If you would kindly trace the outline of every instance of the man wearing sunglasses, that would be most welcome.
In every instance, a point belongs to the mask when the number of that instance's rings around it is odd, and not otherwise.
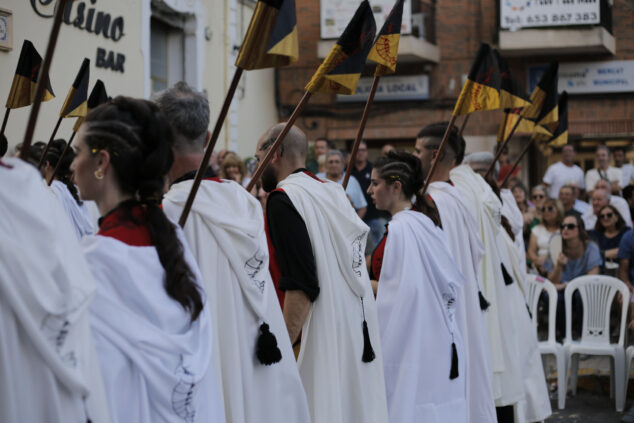
[[[564,184],[575,183],[582,191],[585,187],[584,174],[580,167],[574,164],[575,152],[574,148],[570,143],[562,148],[562,159],[548,168],[543,178],[543,182],[549,190],[548,194],[550,198],[558,198],[559,190]]]

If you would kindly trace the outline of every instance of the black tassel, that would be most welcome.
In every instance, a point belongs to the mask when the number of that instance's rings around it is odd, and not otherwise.
[[[504,265],[505,264],[501,264],[501,267],[505,284],[506,286],[513,284],[513,279],[506,269]]]
[[[450,376],[449,376],[451,380],[455,379],[459,376],[458,367],[458,356],[456,346],[454,342],[452,342],[452,352],[451,365]]]
[[[367,323],[364,318],[363,324],[363,328],[364,346],[363,350],[362,361],[366,363],[372,362],[375,358],[375,353],[371,344],[369,334]]]
[[[490,304],[484,296],[481,291],[478,291],[478,295],[479,299],[480,307],[482,311],[486,311],[490,306]]]
[[[268,324],[264,323],[260,326],[260,334],[257,341],[256,350],[256,355],[262,365],[270,365],[281,361],[282,355],[277,345],[277,341],[273,333],[270,332]]]

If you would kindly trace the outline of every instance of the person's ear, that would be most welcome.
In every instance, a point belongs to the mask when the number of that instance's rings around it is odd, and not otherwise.
[[[108,170],[111,164],[111,158],[110,154],[107,150],[103,149],[102,148],[95,156],[95,160],[98,168],[105,172],[107,170]]]

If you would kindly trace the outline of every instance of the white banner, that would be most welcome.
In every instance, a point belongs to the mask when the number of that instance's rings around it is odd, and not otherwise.
[[[349,21],[353,16],[361,1],[343,0],[320,0],[320,7],[321,23],[320,21],[321,35],[321,39],[337,39],[341,35]],[[382,27],[386,19],[396,2],[395,0],[373,0],[371,4],[377,27],[377,34]],[[411,34],[411,0],[405,0],[402,19],[401,34]]]
[[[558,88],[560,92],[565,90],[570,94],[586,94],[605,93],[634,92],[634,60],[624,61],[588,62],[574,63],[560,63],[559,70]],[[532,66],[528,68],[529,89],[532,90],[548,65],[539,66]]]
[[[404,76],[384,76],[380,79],[374,99],[375,102],[388,101],[400,101],[423,100],[429,99],[429,77],[425,74],[420,75]],[[373,77],[364,77],[360,79],[355,95],[337,95],[337,102],[366,102],[371,88]]]
[[[532,27],[587,25],[600,23],[600,0],[500,0],[500,27],[506,29],[518,29]]]

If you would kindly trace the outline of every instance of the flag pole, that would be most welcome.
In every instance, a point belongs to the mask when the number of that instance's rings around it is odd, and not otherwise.
[[[303,96],[295,108],[292,114],[282,130],[258,167],[254,173],[251,180],[246,188],[248,192],[251,190],[260,177],[266,167],[272,159],[275,152],[279,147],[306,105],[312,94],[310,91],[305,91]]]
[[[51,144],[55,137],[63,118],[63,116],[60,116],[57,122],[49,140],[43,152],[38,164],[37,168],[38,170],[42,167],[45,160],[46,155],[48,152]]]
[[[57,42],[63,16],[66,4],[72,0],[58,0],[56,7],[53,24],[49,38],[47,49],[39,74],[36,86],[34,102],[31,108],[27,126],[21,149],[20,156],[21,160],[27,161],[30,153],[30,148],[44,92],[48,78],[47,77],[49,72],[52,59]]]
[[[535,140],[535,138],[531,137],[530,141],[526,143],[526,144],[524,148],[515,162],[509,172],[505,177],[503,181],[499,186],[502,187],[506,184],[508,180],[526,153]]]
[[[369,113],[369,110],[373,102],[380,78],[381,77],[375,74],[371,88],[363,113],[362,117],[353,146],[343,182],[343,188],[346,189],[352,170],[361,140],[362,140]]]
[[[462,136],[463,133],[469,119],[470,115],[471,114],[467,114],[464,119],[461,126],[459,131],[459,135]]]
[[[184,227],[189,213],[206,169],[208,166],[209,160],[219,137],[221,131],[230,106],[242,74],[244,69],[240,67],[237,67],[224,101],[223,105],[219,114],[212,134],[210,140],[207,145],[202,159],[196,174],[189,194],[179,220],[179,226]]]
[[[457,117],[458,116],[453,113],[445,133],[438,149],[438,152],[436,156],[433,161],[431,168],[426,176],[425,182],[422,190],[420,195],[424,195],[431,181],[431,179],[434,173],[441,156],[442,152],[449,137],[450,132],[453,127]]]
[[[0,131],[0,137],[4,134],[8,120],[9,114],[11,110],[11,109],[7,107],[5,113],[4,117]]]
[[[514,134],[520,123],[522,119],[523,119],[521,115],[518,115],[518,119],[511,130],[509,134],[498,149],[490,166],[485,175],[486,180],[492,172],[495,167],[495,164],[501,155],[504,149]],[[504,118],[508,117],[508,115]]]
[[[69,140],[60,156],[56,165],[49,181],[48,180],[48,185],[50,186],[56,175],[61,165],[62,161],[70,148],[72,142],[76,134],[76,130],[75,132],[74,130]]]

